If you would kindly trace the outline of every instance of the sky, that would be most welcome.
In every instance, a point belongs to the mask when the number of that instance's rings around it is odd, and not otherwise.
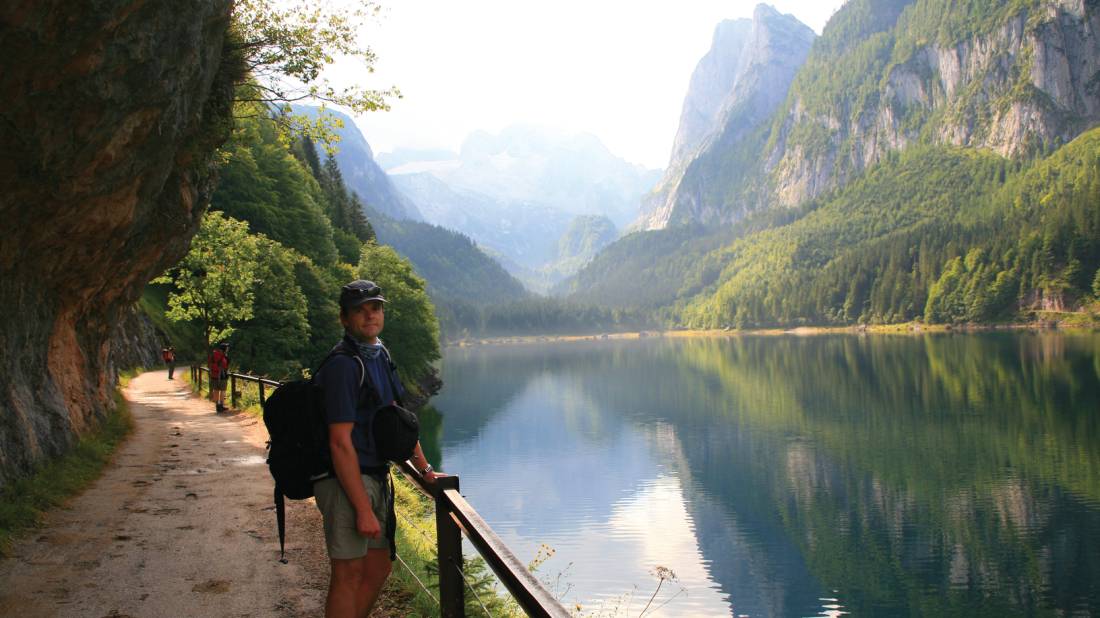
[[[666,166],[691,72],[709,48],[716,25],[723,19],[750,18],[756,2],[744,0],[634,0],[465,0],[382,0],[382,14],[361,33],[378,58],[372,75],[361,66],[340,62],[331,77],[336,82],[352,78],[371,88],[399,87],[404,98],[391,100],[391,111],[369,113],[355,119],[376,154],[401,147],[458,149],[466,136],[479,128],[494,133],[511,124],[524,123],[595,134],[616,156],[654,169]],[[819,33],[843,0],[776,0],[770,4],[781,12],[792,14]]]

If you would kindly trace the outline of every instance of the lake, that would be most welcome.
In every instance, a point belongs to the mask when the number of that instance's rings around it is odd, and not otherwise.
[[[463,493],[525,563],[543,553],[537,573],[568,607],[579,603],[584,614],[636,616],[649,604],[646,615],[693,616],[1099,615],[1100,611],[1100,335],[1026,332],[981,334],[760,336],[587,341],[448,348],[441,368],[445,387],[432,403],[443,416],[433,444],[444,470],[460,475]]]

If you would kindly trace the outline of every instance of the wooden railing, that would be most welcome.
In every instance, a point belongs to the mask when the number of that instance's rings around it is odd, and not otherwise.
[[[240,393],[236,387],[238,378],[245,382],[254,382],[258,384],[259,398],[261,407],[266,400],[266,387],[270,387],[273,390],[282,384],[276,381],[246,374],[242,374],[231,372],[228,374],[229,382],[230,408],[237,408]],[[207,374],[209,382],[210,369],[204,366],[191,365],[191,374],[192,382],[200,391],[202,388],[203,373]]]
[[[568,617],[569,613],[513,553],[461,494],[458,475],[437,476],[434,483],[428,483],[413,466],[406,462],[402,462],[397,466],[408,479],[435,503],[439,584],[440,615],[446,618],[465,616],[465,586],[463,575],[462,534],[464,534],[524,611],[530,616],[543,617]],[[281,383],[269,379],[231,372],[229,390],[233,408],[237,402],[236,380],[258,383],[261,406],[266,399],[265,387],[277,388]],[[201,390],[204,371],[209,377],[209,368],[200,366],[191,366],[192,383]]]

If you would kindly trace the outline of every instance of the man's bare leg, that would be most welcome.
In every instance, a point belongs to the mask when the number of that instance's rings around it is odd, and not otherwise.
[[[377,599],[391,571],[392,565],[388,548],[369,549],[367,554],[363,559],[365,571],[360,581],[360,585],[357,595],[356,603],[360,618],[367,618]]]
[[[330,559],[332,567],[330,585],[326,602],[326,618],[367,618],[383,587],[391,569],[388,549],[369,549],[367,555],[358,559]]]
[[[326,618],[356,618],[357,593],[363,573],[366,569],[366,556],[355,559],[330,559],[331,571],[330,584],[326,601]]]

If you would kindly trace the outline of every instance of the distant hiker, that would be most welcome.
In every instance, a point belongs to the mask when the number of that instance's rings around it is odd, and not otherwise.
[[[219,344],[211,353],[208,359],[208,367],[210,371],[210,386],[211,390],[210,399],[216,403],[216,413],[225,412],[224,399],[228,378],[228,344],[223,342]]]
[[[162,358],[168,369],[168,379],[172,381],[173,377],[175,364],[175,356],[174,347],[168,346],[162,350]]]
[[[371,281],[355,280],[342,287],[339,299],[341,321],[346,334],[333,350],[343,348],[344,353],[335,354],[318,372],[316,381],[324,391],[326,421],[328,425],[328,452],[335,475],[314,482],[315,499],[323,517],[326,543],[331,565],[331,578],[326,604],[326,616],[367,617],[390,573],[394,552],[396,524],[393,509],[393,493],[387,462],[379,458],[370,429],[374,414],[379,408],[401,400],[405,391],[386,350],[378,338],[384,326],[384,298],[380,287]],[[417,442],[410,460],[428,482],[434,482],[436,475]]]

